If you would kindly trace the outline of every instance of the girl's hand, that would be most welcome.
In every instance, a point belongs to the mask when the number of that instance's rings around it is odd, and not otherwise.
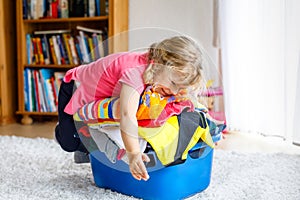
[[[129,168],[132,175],[135,179],[139,180],[144,179],[142,180],[146,181],[150,178],[149,177],[148,173],[144,164],[144,160],[145,162],[149,162],[150,161],[149,157],[145,154],[140,152],[134,153],[127,152],[127,154],[129,162]]]

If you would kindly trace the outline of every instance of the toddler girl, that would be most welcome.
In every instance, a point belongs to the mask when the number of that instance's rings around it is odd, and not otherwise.
[[[58,115],[59,122],[56,128],[55,135],[56,139],[64,150],[71,152],[76,151],[88,152],[80,140],[77,133],[73,118],[73,114],[84,105],[93,101],[109,97],[120,97],[120,128],[122,137],[129,160],[129,168],[132,176],[138,180],[147,180],[149,177],[143,161],[149,162],[148,156],[140,151],[138,139],[138,128],[136,116],[140,97],[147,85],[153,85],[155,91],[164,96],[177,95],[185,95],[187,90],[195,90],[200,87],[202,63],[203,56],[201,51],[196,42],[189,38],[184,36],[174,36],[158,43],[152,44],[147,52],[140,53],[134,52],[126,52],[109,55],[94,62],[71,69],[67,72],[61,85],[59,94]],[[73,92],[74,84],[77,89]]]

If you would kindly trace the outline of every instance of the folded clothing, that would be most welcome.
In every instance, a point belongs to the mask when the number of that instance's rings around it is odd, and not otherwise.
[[[180,114],[184,109],[188,109],[190,111],[194,111],[194,105],[188,98],[172,96],[166,97],[161,96],[159,93],[153,91],[152,86],[148,86],[145,90],[140,99],[139,105],[136,117],[137,117],[139,127],[140,126],[153,127],[157,127],[163,125],[169,117]],[[120,117],[120,101],[119,97],[112,97],[95,101],[85,105],[76,112],[73,117],[75,121],[83,121],[87,123],[99,123],[106,124],[107,122],[110,124],[114,123],[118,124]]]
[[[89,129],[91,137],[92,137],[96,144],[99,150],[104,153],[111,162],[114,163],[118,160],[122,160],[126,163],[128,164],[128,159],[126,155],[126,152],[123,141],[122,141],[119,127],[106,127],[94,126],[90,126]],[[139,138],[140,149],[143,153],[145,150],[148,142],[141,138]]]

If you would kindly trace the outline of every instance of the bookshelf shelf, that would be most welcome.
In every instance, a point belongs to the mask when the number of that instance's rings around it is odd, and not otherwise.
[[[56,116],[59,114],[56,112],[35,112],[21,111],[17,111],[17,114],[26,115],[30,116],[28,115],[43,116]]]
[[[33,23],[65,23],[76,22],[80,22],[101,21],[105,21],[109,19],[109,16],[98,16],[96,17],[80,17],[62,18],[54,18],[36,19],[31,19],[23,20],[23,22],[28,24]]]
[[[22,2],[28,2],[23,0],[16,0],[17,7],[17,32],[17,61],[18,68],[17,72],[18,84],[18,106],[16,114],[22,116],[21,124],[31,124],[35,116],[41,117],[57,117],[57,99],[60,81],[66,71],[79,65],[83,62],[92,62],[98,58],[107,54],[128,50],[128,36],[118,37],[117,41],[112,41],[113,36],[128,31],[128,0],[99,0],[102,1],[107,1],[107,9],[108,15],[104,15],[92,17],[47,18],[37,19],[27,19],[27,14],[24,18],[23,12],[24,8]],[[87,31],[90,30],[95,30],[99,32],[87,33],[81,34],[82,31]],[[89,51],[82,48],[81,44],[85,44]],[[81,30],[77,27],[83,27],[87,30]],[[44,0],[33,0],[42,2]],[[103,45],[99,47],[98,43]],[[56,53],[60,52],[60,56]],[[89,39],[92,39],[92,44]],[[92,54],[92,47],[94,52]]]

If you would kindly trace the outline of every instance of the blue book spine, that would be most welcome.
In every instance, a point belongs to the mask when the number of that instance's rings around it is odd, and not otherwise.
[[[47,86],[47,82],[48,72],[49,74],[48,69],[40,69],[39,72],[40,72],[40,76],[42,81],[43,87],[43,94],[45,98],[46,102],[45,101],[46,105],[47,112],[51,112],[52,110],[51,111],[50,101],[49,92]]]
[[[26,71],[30,70],[26,68],[24,71],[24,97],[25,109],[26,111],[30,111],[29,100],[29,87],[28,72]]]
[[[95,0],[96,10],[96,16],[100,16],[100,0]]]
[[[28,19],[28,9],[27,0],[22,0],[23,15],[23,19]]]
[[[32,64],[32,60],[33,48],[32,43],[31,36],[30,34],[26,34],[26,39],[27,55],[27,64]]]
[[[95,53],[95,60],[99,59],[100,58],[100,54],[98,46],[99,44],[98,43],[98,39],[96,34],[93,34],[92,36],[93,42]]]
[[[59,47],[62,57],[62,64],[69,64],[69,62],[67,54],[61,38],[61,35],[57,35],[57,40]]]
[[[40,69],[40,74],[43,81],[44,93],[46,99],[47,110],[51,112],[55,112],[56,111],[55,107],[54,98],[53,94],[52,87],[50,84],[50,81],[53,76],[54,78],[54,71],[50,69],[48,69],[42,68],[44,69]]]
[[[80,62],[83,63],[83,59],[82,55],[79,44],[77,42],[75,45],[78,55]]]
[[[50,64],[50,52],[49,52],[50,50],[47,37],[45,34],[43,37],[43,41],[42,39],[43,43],[41,44],[45,45],[43,47],[45,50],[45,54],[47,55],[44,55],[45,59],[45,64]]]
[[[31,70],[29,68],[25,68],[24,72],[25,70],[26,75],[23,77],[27,79],[27,90],[25,89],[26,90],[26,94],[28,99],[27,98],[28,102],[28,106],[27,109],[25,104],[25,109],[28,111],[33,111],[33,107],[32,103],[33,105],[32,92],[32,77]]]
[[[84,47],[85,47],[88,54],[86,58],[89,59],[87,61],[88,63],[92,61],[91,55],[91,51],[89,47],[88,41],[88,37],[86,35],[84,38]]]

